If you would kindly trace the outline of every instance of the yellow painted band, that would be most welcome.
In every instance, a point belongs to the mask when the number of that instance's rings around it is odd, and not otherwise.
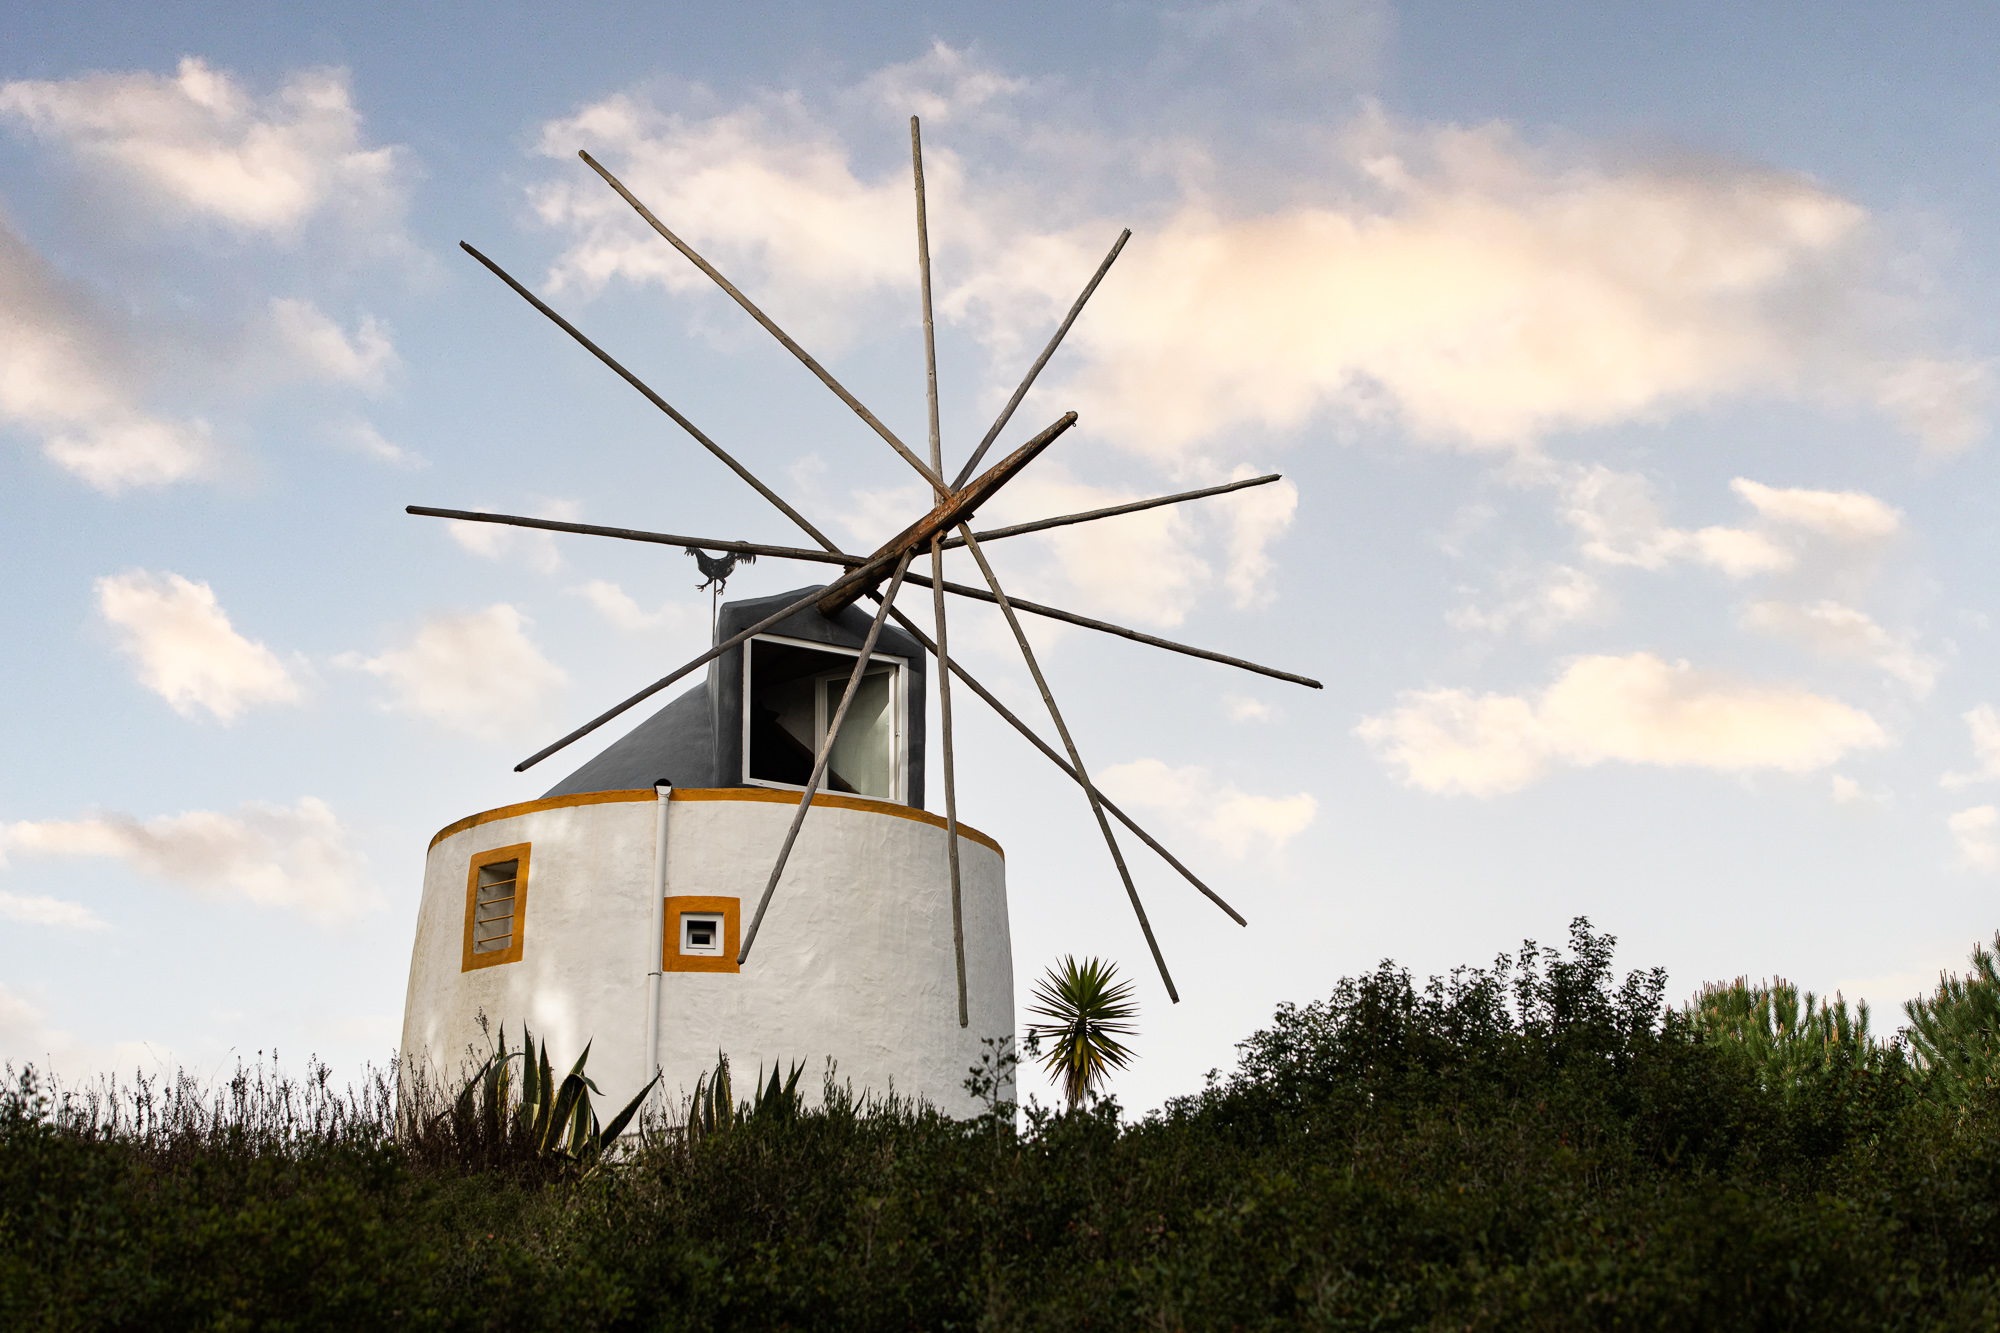
[[[571,794],[505,806],[471,815],[446,826],[431,839],[430,848],[454,834],[488,823],[542,811],[607,803],[648,802],[658,799],[653,788]],[[814,808],[826,807],[887,815],[946,829],[946,818],[914,807],[874,799],[822,792],[814,796]],[[673,801],[745,801],[797,805],[799,793],[746,786],[742,788],[674,788],[670,796]],[[1004,858],[1004,851],[993,838],[960,822],[958,832],[964,838],[991,849]]]

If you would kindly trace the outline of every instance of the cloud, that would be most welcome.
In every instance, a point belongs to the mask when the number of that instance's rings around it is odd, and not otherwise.
[[[352,338],[310,301],[293,298],[273,298],[270,304],[273,335],[302,369],[312,376],[373,391],[381,389],[398,359],[387,331],[373,316],[364,316]]]
[[[1036,600],[1035,583],[1048,590],[1047,599],[1068,607],[1162,628],[1180,625],[1214,572],[1198,551],[1202,522],[1229,514],[1204,515],[1191,506],[1171,506],[1059,528],[1029,537],[1006,539],[1008,548],[1029,541],[1047,552],[1047,559],[1017,586],[1013,577],[1006,580],[1007,591]],[[1144,498],[1139,492],[1093,486],[1077,481],[1059,465],[1046,465],[1020,475],[982,515],[985,527],[1107,507]],[[1232,496],[1199,504],[1225,504]],[[966,577],[983,587],[975,571]],[[1262,545],[1255,545],[1255,558],[1262,559]],[[914,505],[904,515],[922,511]]]
[[[1909,636],[1894,636],[1862,611],[1828,599],[1805,605],[1766,600],[1749,605],[1741,615],[1744,627],[1789,640],[1826,656],[1867,662],[1906,685],[1919,697],[1927,696],[1934,686],[1942,666],[1939,661],[1918,651]]]
[[[665,628],[691,631],[708,629],[709,609],[680,602],[664,601],[656,611],[647,612],[616,583],[603,580],[593,580],[572,591],[584,597],[607,620],[619,629],[631,632],[642,632]]]
[[[1289,172],[1294,202],[1258,211],[1179,173],[1165,195],[1121,206],[1150,216],[1069,338],[1054,392],[1074,400],[1089,428],[1177,467],[1242,429],[1293,431],[1318,418],[1391,422],[1418,438],[1469,448],[1523,450],[1552,432],[1643,420],[1747,394],[1835,402],[1863,396],[1938,449],[1958,449],[1984,431],[1984,364],[1911,351],[1863,315],[1891,277],[1867,210],[1801,175],[1721,160],[1611,160],[1531,146],[1507,125],[1400,124],[1373,107],[1342,124],[1320,124]],[[640,96],[620,93],[543,127],[541,151],[565,159],[584,146],[603,159],[664,219],[797,333],[838,340],[909,323],[911,209],[904,165],[860,171],[835,123],[796,95],[762,95],[707,116],[664,110]],[[1051,211],[1043,179],[1095,151],[1061,126],[1020,123],[978,174],[941,144],[926,151],[941,314],[1009,363],[1062,313],[1118,226],[1084,216],[1092,204],[1071,194]],[[555,286],[593,292],[615,278],[696,293],[706,281],[596,180],[578,172],[533,187],[538,216],[568,241],[550,273]],[[1012,80],[944,47],[875,76],[862,100],[936,86],[940,106],[993,107],[1007,99]],[[1119,145],[1121,159],[1177,161],[1203,151],[1164,137]],[[1717,562],[1756,560],[1740,543],[1709,543]]]
[[[926,122],[942,125],[1011,98],[1030,88],[1027,79],[1009,77],[977,63],[964,52],[936,39],[927,54],[908,62],[890,65],[867,77],[860,85],[861,94],[897,116],[916,114]]]
[[[79,1039],[73,1032],[55,1027],[40,1007],[23,994],[0,983],[0,1060],[18,1065],[32,1063],[39,1072],[82,1075],[95,1071],[158,1073],[173,1067],[173,1051],[161,1044],[141,1041],[122,1041],[107,1045]]]
[[[1269,704],[1250,696],[1229,693],[1224,695],[1223,701],[1225,714],[1233,721],[1269,721],[1275,719],[1276,711]]]
[[[486,559],[499,560],[517,552],[530,567],[544,574],[554,573],[563,566],[563,558],[552,533],[492,523],[448,520],[446,526],[451,538],[467,551]],[[529,516],[564,521],[577,521],[581,515],[581,503],[569,500],[554,500],[535,508]],[[477,512],[492,512],[476,506]]]
[[[1954,813],[1945,821],[1957,844],[1960,865],[1964,868],[1977,871],[1991,871],[2000,868],[2000,841],[1996,841],[1995,830],[2000,823],[2000,812],[1994,805],[1981,805]]]
[[[290,238],[316,216],[334,214],[377,244],[401,242],[403,149],[365,146],[345,69],[294,70],[273,94],[256,96],[230,74],[191,56],[182,59],[172,77],[141,71],[98,73],[60,81],[16,81],[0,84],[0,114],[44,141],[61,146],[87,169],[141,193],[153,214],[217,222],[240,233]]]
[[[1797,527],[1844,544],[1859,544],[1883,540],[1901,531],[1903,514],[1876,497],[1853,491],[1836,492],[1805,489],[1779,489],[1739,477],[1731,481],[1731,489],[1755,508],[1760,516],[1775,523]]]
[[[1084,412],[1132,446],[1172,454],[1244,425],[1293,431],[1323,412],[1394,421],[1418,437],[1474,448],[1520,448],[1554,431],[1606,426],[1751,393],[1841,399],[1860,381],[1882,382],[1875,401],[1936,447],[1960,447],[1984,425],[1954,373],[1978,379],[1982,369],[1943,360],[1944,373],[1891,392],[1887,380],[1909,365],[1872,345],[1845,308],[1881,275],[1869,253],[1866,211],[1798,175],[1728,163],[1603,165],[1558,159],[1525,146],[1508,126],[1398,126],[1374,111],[1350,125],[1332,170],[1345,201],[1244,215],[1192,198],[1145,234],[1075,336],[1092,361],[1075,382]]]
[[[417,469],[429,466],[427,458],[387,440],[373,424],[366,421],[357,421],[339,434],[338,438],[349,447],[363,454],[396,467]]]
[[[1981,704],[1962,715],[1967,727],[1976,765],[1975,771],[1968,773],[1948,773],[1941,778],[1940,785],[1950,790],[2000,777],[2000,714],[1991,705]]]
[[[353,652],[341,655],[336,664],[376,675],[391,687],[390,708],[430,719],[450,729],[483,738],[494,738],[538,717],[553,694],[567,684],[567,674],[547,660],[526,633],[527,620],[515,607],[502,603],[466,615],[441,617],[426,622],[407,645],[370,658]]]
[[[109,812],[71,821],[21,822],[0,826],[0,866],[8,856],[112,858],[138,871],[217,899],[237,898],[295,912],[319,924],[339,924],[382,907],[382,895],[367,873],[365,861],[324,801],[304,796],[295,807],[247,801],[232,815],[201,810],[143,821],[127,813]]]
[[[1925,442],[1928,451],[1944,458],[1961,453],[1985,435],[1994,385],[1990,363],[1917,356],[1877,368],[1873,386],[1875,402],[1910,433]]]
[[[188,580],[177,574],[137,570],[95,581],[99,610],[107,622],[122,631],[120,649],[134,661],[139,681],[167,701],[180,714],[190,717],[199,706],[226,723],[256,704],[296,702],[301,688],[283,662],[263,644],[246,639],[235,631],[208,584]]]
[[[97,490],[110,495],[132,487],[158,486],[205,475],[214,470],[217,452],[206,422],[162,416],[140,406],[145,360],[111,317],[79,290],[60,279],[46,261],[0,219],[0,422],[23,428],[40,437],[44,456]]]
[[[1852,750],[1885,746],[1889,738],[1869,714],[1804,690],[1744,682],[1638,652],[1624,657],[1579,657],[1537,699],[1452,689],[1404,692],[1396,709],[1363,720],[1355,732],[1410,785],[1438,793],[1490,796],[1522,789],[1558,763],[1586,767],[1610,760],[1670,767],[1699,767],[1728,772],[1766,769],[1800,773],[1828,766]]]
[[[641,99],[621,93],[544,126],[539,146],[549,156],[572,161],[578,148],[589,149],[682,238],[733,278],[784,327],[822,352],[853,334],[853,313],[840,305],[916,288],[911,246],[915,219],[905,167],[867,183],[854,176],[839,138],[788,102],[755,105],[703,120],[662,113]],[[551,268],[552,289],[594,292],[613,279],[658,284],[675,293],[708,293],[711,282],[643,224],[593,173],[537,186],[530,197],[541,221],[573,238]],[[932,209],[950,211],[960,173],[954,154],[937,146],[926,152],[927,193]]]
[[[1673,560],[1685,559],[1713,566],[1732,578],[1789,569],[1796,561],[1795,554],[1759,531],[1714,526],[1693,531],[1668,526],[1652,493],[1650,482],[1642,474],[1616,471],[1598,464],[1569,469],[1561,484],[1563,516],[1581,538],[1580,551],[1589,559],[1604,564],[1659,570]]]
[[[1549,567],[1536,583],[1490,607],[1467,604],[1447,612],[1446,621],[1457,630],[1501,634],[1518,624],[1535,636],[1545,635],[1564,625],[1600,619],[1610,611],[1613,599],[1594,574],[1571,566],[1559,564]],[[1523,580],[1519,574],[1502,575],[1503,587],[1519,585]]]
[[[1224,580],[1237,609],[1263,608],[1275,600],[1276,590],[1271,581],[1273,563],[1267,551],[1291,525],[1297,511],[1298,489],[1288,480],[1236,492],[1222,500],[1229,516],[1228,560]],[[1231,475],[1232,481],[1260,475],[1254,467],[1240,464]]]
[[[1712,526],[1690,531],[1667,524],[1647,478],[1640,474],[1590,465],[1541,468],[1541,475],[1555,482],[1561,494],[1560,512],[1579,537],[1581,554],[1598,563],[1658,570],[1679,559],[1713,566],[1732,579],[1792,570],[1800,561],[1803,542],[1814,540],[1850,548],[1875,544],[1901,530],[1901,512],[1866,493],[1774,488],[1740,477],[1731,481],[1731,490],[1755,510],[1759,526],[1748,528]]]
[[[1243,792],[1232,785],[1217,783],[1199,766],[1173,768],[1158,760],[1148,758],[1108,767],[1094,775],[1100,789],[1120,804],[1158,810],[1172,815],[1180,826],[1191,829],[1240,860],[1254,850],[1273,855],[1312,824],[1318,806],[1313,796],[1303,792],[1287,797],[1269,797]]]
[[[0,918],[26,924],[89,931],[108,929],[108,923],[84,905],[45,896],[21,896],[0,892]]]

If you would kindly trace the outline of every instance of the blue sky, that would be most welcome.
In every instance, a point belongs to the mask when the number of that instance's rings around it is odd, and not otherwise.
[[[1282,999],[1307,1000],[1383,956],[1438,971],[1590,917],[1685,996],[1706,980],[1771,973],[1894,1008],[2000,924],[1992,390],[1999,235],[1987,161],[2000,120],[1993,25],[1971,7],[1317,5],[1249,2],[1199,6],[430,8],[81,5],[0,15],[0,532],[9,762],[0,766],[0,1056],[81,1073],[167,1059],[204,1072],[259,1049],[353,1068],[394,1048],[425,843],[462,814],[538,795],[601,741],[516,776],[513,762],[705,644],[707,604],[679,553],[458,528],[402,514],[412,502],[791,543],[785,520],[455,248],[467,239],[544,294],[839,540],[864,547],[902,526],[925,496],[883,444],[628,213],[574,157],[586,147],[761,301],[908,440],[924,434],[905,119],[925,117],[947,460],[962,459],[1121,226],[1136,235],[1012,429],[1020,437],[1073,407],[1082,421],[989,516],[1014,521],[1277,469],[1287,484],[995,550],[1011,589],[1325,680],[1317,693],[1076,631],[1036,631],[1052,681],[1103,784],[1252,919],[1239,931],[1140,849],[1132,859],[1185,1002],[1167,1006],[1084,804],[973,700],[961,709],[962,814],[1007,846],[1021,986],[1067,951],[1114,957],[1141,982],[1143,1057],[1120,1086],[1135,1107],[1191,1087]],[[953,623],[969,665],[1028,716],[1035,696],[996,619],[969,607]],[[733,595],[774,593],[812,577],[771,560],[739,572]]]

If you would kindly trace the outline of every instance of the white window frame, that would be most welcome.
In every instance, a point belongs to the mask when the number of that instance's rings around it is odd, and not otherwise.
[[[722,957],[725,952],[726,922],[724,913],[705,911],[683,911],[679,914],[678,933],[678,953],[684,957]],[[708,949],[689,947],[689,925],[695,921],[707,922],[713,926],[713,943]]]
[[[870,654],[870,668],[879,663],[892,664],[890,705],[891,725],[892,802],[908,805],[909,755],[908,700],[910,696],[911,665],[906,657],[878,652]],[[754,645],[761,642],[800,647],[825,653],[859,658],[859,648],[776,635],[756,635],[745,642],[741,691],[741,728],[740,761],[741,779],[745,785],[804,792],[804,784],[790,784],[750,776],[751,745],[750,741],[752,673]],[[815,704],[815,756],[828,720],[821,675],[813,677]]]

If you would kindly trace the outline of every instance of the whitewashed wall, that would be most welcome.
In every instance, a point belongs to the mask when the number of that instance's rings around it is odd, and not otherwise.
[[[856,1090],[920,1095],[954,1115],[974,1112],[962,1080],[984,1051],[980,1039],[1014,1033],[1012,963],[1002,856],[979,842],[960,840],[970,1027],[958,1027],[945,831],[872,801],[869,810],[814,806],[748,961],[740,973],[667,973],[663,979],[658,1059],[671,1095],[687,1089],[727,1050],[743,1096],[761,1063],[805,1061],[801,1089],[816,1101],[827,1056]],[[485,1054],[475,1015],[506,1024],[513,1045],[524,1019],[565,1063],[591,1039],[590,1070],[609,1103],[622,1104],[645,1078],[644,1038],[654,867],[655,797],[645,790],[595,804],[529,803],[439,839],[428,855],[406,1010],[402,1049],[449,1081],[457,1077],[468,1045]],[[668,814],[668,894],[738,897],[746,931],[796,803],[751,788],[676,793]],[[462,973],[466,880],[472,855],[518,842],[532,844],[522,960]]]

